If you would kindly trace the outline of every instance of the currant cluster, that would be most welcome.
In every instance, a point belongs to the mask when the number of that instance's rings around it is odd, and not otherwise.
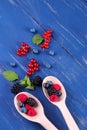
[[[29,65],[28,63],[29,70],[27,72],[28,77],[29,76],[33,74],[34,72],[38,71],[39,67],[39,65],[37,61],[35,60],[37,59],[32,58],[30,61]]]
[[[41,49],[42,48],[46,48],[45,49],[49,48],[49,44],[51,40],[52,32],[52,30],[48,30],[44,32],[43,37],[45,40],[42,44],[40,44]]]
[[[55,102],[59,100],[59,98],[62,94],[61,90],[61,86],[60,85],[55,83],[55,84],[51,81],[47,81],[47,82],[43,84],[43,85],[47,91],[47,92],[49,96],[49,100],[53,102]]]
[[[24,42],[21,42],[21,46],[23,47],[19,48],[18,47],[17,55],[19,56],[23,56],[24,55],[29,51],[30,47],[29,45]]]
[[[38,105],[36,101],[36,100],[31,97],[28,97],[24,94],[19,94],[18,97],[19,104],[20,110],[21,112],[26,114],[30,116],[35,116],[36,114],[36,110],[33,108],[36,107]]]

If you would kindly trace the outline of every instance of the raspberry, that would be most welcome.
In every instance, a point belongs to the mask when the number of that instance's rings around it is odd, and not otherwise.
[[[35,116],[36,115],[36,111],[32,108],[33,109],[28,110],[27,114],[30,116]]]
[[[56,94],[52,94],[52,96],[51,94],[49,98],[50,100],[50,101],[54,102],[58,101],[58,96]]]
[[[53,88],[58,91],[59,90],[61,90],[61,86],[58,84],[53,84]]]
[[[32,108],[29,104],[25,104],[25,108],[28,110]]]
[[[36,99],[34,99],[30,97],[29,97],[26,102],[28,105],[35,107],[37,104],[38,103],[34,100]]]
[[[28,98],[25,94],[20,94],[18,97],[18,98],[21,102],[25,102]]]

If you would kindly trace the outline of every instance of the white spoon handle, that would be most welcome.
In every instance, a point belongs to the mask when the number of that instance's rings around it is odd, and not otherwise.
[[[39,122],[46,130],[58,130],[47,118],[44,114],[44,117],[43,115]]]
[[[60,110],[64,118],[67,125],[69,129],[70,130],[80,130],[77,125],[71,114],[68,109],[64,101],[60,106],[58,104],[58,108],[60,108]]]

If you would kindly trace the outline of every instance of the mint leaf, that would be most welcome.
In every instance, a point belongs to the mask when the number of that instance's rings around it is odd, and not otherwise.
[[[30,85],[26,87],[27,89],[34,90],[34,86],[32,84],[30,87]]]
[[[27,78],[29,77],[25,76],[24,79],[20,80],[20,84],[25,85],[26,87],[27,82]]]
[[[31,82],[29,78],[27,78],[27,84],[30,85],[31,85]]]
[[[22,81],[21,79],[20,84],[25,85],[26,83],[23,79]]]
[[[18,79],[18,76],[14,71],[8,70],[6,71],[5,71],[2,73],[5,79],[6,79],[10,81],[14,81]]]
[[[38,45],[42,42],[43,38],[41,35],[37,34],[33,36],[32,41],[34,43]]]

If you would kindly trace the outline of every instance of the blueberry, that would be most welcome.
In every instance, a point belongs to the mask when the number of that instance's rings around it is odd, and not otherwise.
[[[31,106],[35,107],[37,104],[38,103],[34,100],[36,99],[34,99],[30,97],[29,97],[26,102],[28,104]]]
[[[39,52],[37,49],[33,49],[33,53],[36,54],[40,53]]]
[[[22,113],[26,113],[27,111],[28,110],[24,107],[22,107],[20,108]]]
[[[31,33],[35,33],[36,32],[35,28],[31,28],[30,31]]]
[[[12,67],[16,67],[16,63],[14,62],[10,62],[10,66]]]
[[[50,50],[49,53],[49,55],[53,56],[55,54],[54,51]]]
[[[45,67],[47,68],[51,68],[51,65],[48,63],[44,63]]]
[[[48,84],[51,85],[54,83],[51,81],[47,81]]]
[[[44,82],[43,87],[47,88],[51,86],[49,85],[51,84],[45,83]]]
[[[21,101],[19,104],[20,107],[24,107],[24,105]]]
[[[56,91],[57,96],[61,96],[62,94],[62,92],[60,91]]]

